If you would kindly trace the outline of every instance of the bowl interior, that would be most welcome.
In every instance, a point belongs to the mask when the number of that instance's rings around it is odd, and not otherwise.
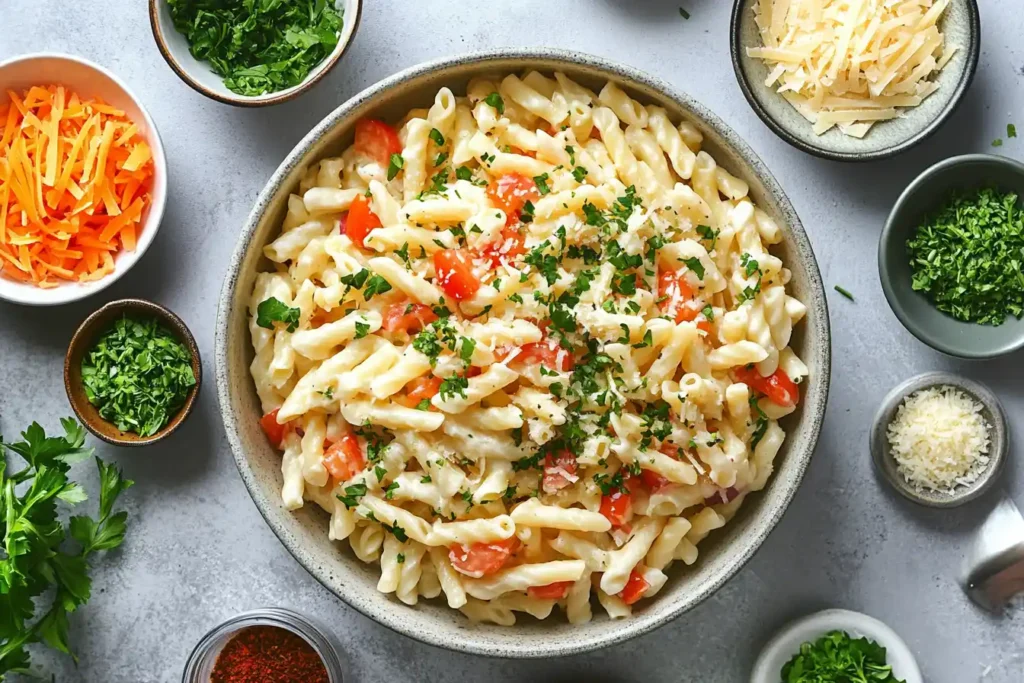
[[[885,398],[876,415],[871,436],[871,451],[875,466],[887,481],[904,497],[914,502],[931,507],[955,507],[978,498],[994,484],[1002,470],[1008,448],[1008,431],[1004,412],[996,395],[982,384],[950,373],[940,372],[930,372],[910,379],[894,388]],[[921,390],[940,386],[952,386],[978,401],[982,406],[981,414],[989,428],[990,442],[988,455],[990,460],[973,483],[956,487],[952,493],[941,491],[918,490],[908,483],[898,469],[887,435],[888,425],[893,421],[900,406],[911,395]]]
[[[747,145],[712,113],[666,84],[624,67],[576,53],[525,50],[471,55],[423,65],[397,75],[356,96],[325,119],[291,153],[259,196],[226,278],[220,306],[217,335],[218,392],[225,426],[241,474],[260,511],[288,549],[313,575],[352,606],[390,628],[433,645],[493,656],[540,657],[586,651],[630,638],[655,628],[705,599],[748,560],[784,512],[809,462],[823,416],[828,389],[830,341],[825,297],[813,253],[797,217],[778,185]],[[376,591],[379,568],[356,561],[347,548],[328,541],[325,514],[309,505],[292,514],[282,508],[280,456],[269,446],[258,425],[261,409],[249,372],[253,352],[247,325],[247,305],[265,244],[279,231],[288,198],[308,165],[325,156],[340,153],[352,140],[355,121],[367,114],[396,121],[410,109],[427,105],[441,85],[463,94],[470,77],[521,71],[528,67],[548,72],[558,70],[592,88],[599,88],[610,78],[638,101],[664,106],[673,120],[691,120],[704,135],[704,147],[722,166],[749,183],[752,198],[782,225],[787,239],[777,252],[792,270],[791,292],[807,304],[810,312],[793,337],[793,346],[809,366],[811,380],[804,388],[803,409],[782,422],[788,436],[776,463],[776,472],[765,490],[751,496],[727,528],[702,542],[700,560],[690,568],[672,567],[670,582],[649,605],[638,608],[630,620],[612,621],[595,611],[595,619],[586,625],[571,625],[557,618],[540,623],[522,615],[514,628],[472,623],[439,601],[427,601],[411,609]]]
[[[1024,165],[1006,158],[988,155],[968,155],[941,162],[924,173],[905,190],[892,210],[880,239],[879,250],[879,269],[884,292],[891,308],[907,329],[923,342],[944,353],[967,358],[985,358],[1004,354],[1024,346],[1024,320],[1010,317],[1000,326],[981,325],[959,321],[938,310],[925,295],[912,289],[912,272],[906,245],[927,215],[936,209],[955,191],[991,187],[1017,194],[1019,204],[1024,196]]]
[[[65,388],[72,407],[78,417],[92,433],[103,440],[116,445],[139,446],[150,444],[165,438],[177,429],[191,413],[197,399],[202,379],[202,365],[198,346],[184,322],[168,309],[151,302],[139,299],[125,299],[108,303],[85,319],[73,336],[65,357],[64,376]],[[156,318],[189,349],[196,383],[189,392],[182,407],[160,431],[150,436],[142,436],[129,432],[123,432],[101,417],[97,409],[88,399],[82,381],[82,361],[100,335],[104,334],[116,321],[125,316],[140,318]]]
[[[275,103],[289,99],[317,80],[334,65],[351,40],[359,20],[361,0],[334,0],[335,7],[344,14],[338,43],[329,55],[312,70],[301,83],[290,88],[257,96],[246,96],[233,92],[225,86],[222,77],[215,73],[208,63],[197,59],[191,54],[186,37],[176,30],[166,0],[151,0],[150,12],[154,32],[161,50],[171,66],[186,83],[201,93],[223,102],[255,105]]]
[[[167,196],[167,169],[164,151],[153,120],[128,87],[107,70],[80,59],[64,55],[42,54],[22,57],[0,64],[0,104],[8,101],[7,90],[20,92],[35,85],[59,84],[76,93],[83,99],[97,97],[124,111],[137,126],[151,148],[154,166],[154,182],[151,202],[143,214],[136,250],[130,253],[122,251],[115,255],[115,271],[94,283],[64,283],[52,289],[45,289],[0,277],[0,299],[31,305],[55,305],[82,299],[107,287],[128,271],[150,246],[160,225]]]
[[[743,92],[759,116],[778,134],[791,144],[811,153],[839,159],[877,158],[890,155],[915,143],[934,131],[956,104],[969,85],[977,62],[978,16],[975,0],[951,0],[939,24],[947,45],[957,45],[957,51],[936,78],[940,88],[915,108],[902,110],[902,115],[894,119],[877,123],[864,138],[858,139],[845,135],[835,128],[817,136],[811,124],[786,100],[773,89],[765,85],[770,69],[763,60],[747,56],[746,47],[757,47],[762,45],[753,10],[759,0],[735,0],[737,4],[731,38],[734,64]]]

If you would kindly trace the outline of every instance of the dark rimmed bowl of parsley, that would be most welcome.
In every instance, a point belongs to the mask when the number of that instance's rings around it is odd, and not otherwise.
[[[974,154],[954,157],[935,164],[915,179],[899,197],[881,233],[878,252],[878,265],[882,287],[889,304],[901,323],[920,340],[944,354],[970,359],[992,358],[1024,348],[1024,164],[996,155]]]
[[[255,3],[225,3],[218,0],[149,0],[149,13],[152,32],[161,54],[170,67],[189,87],[214,100],[235,106],[254,107],[278,104],[295,98],[320,81],[339,61],[350,45],[360,19],[362,0],[265,0]]]
[[[71,406],[82,423],[97,437],[111,444],[125,446],[141,446],[154,443],[172,434],[192,413],[202,381],[202,364],[198,347],[193,336],[183,321],[171,311],[155,303],[139,299],[123,299],[108,303],[86,318],[74,333],[65,357],[64,372],[65,387]]]

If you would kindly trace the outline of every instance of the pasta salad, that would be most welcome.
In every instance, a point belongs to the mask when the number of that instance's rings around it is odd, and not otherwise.
[[[573,624],[591,620],[594,599],[613,619],[630,615],[634,602],[657,595],[671,563],[693,564],[701,541],[733,516],[748,493],[764,488],[785,435],[777,420],[795,410],[807,368],[789,347],[791,332],[807,308],[785,291],[791,273],[768,248],[783,239],[779,226],[748,197],[748,187],[701,150],[702,136],[690,122],[672,122],[664,109],[640,104],[611,82],[596,93],[564,76],[530,73],[470,81],[465,97],[442,87],[429,108],[412,110],[396,125],[370,118],[357,121],[353,146],[310,167],[290,200],[280,234],[263,250],[273,267],[258,274],[250,302],[250,329],[255,355],[250,369],[265,413],[261,423],[273,445],[282,450],[283,502],[291,510],[312,502],[330,513],[329,539],[348,542],[357,559],[381,566],[378,589],[410,605],[439,596],[474,620],[511,625],[519,611],[544,619],[558,606]]]

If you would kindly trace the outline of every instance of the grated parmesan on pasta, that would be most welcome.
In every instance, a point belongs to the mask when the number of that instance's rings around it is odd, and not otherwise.
[[[763,46],[747,48],[747,55],[764,60],[771,68],[764,85],[775,88],[813,125],[818,136],[836,126],[846,135],[862,139],[875,122],[896,118],[900,108],[915,107],[939,87],[930,77],[942,69],[957,49],[946,44],[938,23],[950,0],[758,0],[753,7]]]
[[[989,428],[981,413],[982,405],[970,396],[949,385],[925,389],[914,393],[899,406],[895,418],[888,426],[887,433],[893,457],[902,476],[918,490],[925,489],[951,492],[957,485],[967,485],[975,481],[989,460]]]

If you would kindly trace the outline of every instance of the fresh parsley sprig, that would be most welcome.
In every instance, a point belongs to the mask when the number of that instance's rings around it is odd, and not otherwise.
[[[781,683],[821,683],[829,680],[838,683],[906,683],[894,675],[891,666],[886,663],[886,648],[866,638],[853,639],[844,631],[833,631],[812,642],[806,642],[801,645],[800,652],[787,662],[781,670]]]
[[[6,442],[0,437],[0,516],[3,546],[0,550],[0,681],[9,673],[28,673],[30,661],[27,645],[39,642],[70,655],[68,614],[85,604],[91,596],[91,580],[88,574],[88,564],[92,554],[120,547],[126,531],[127,512],[114,512],[114,504],[121,493],[134,484],[115,467],[95,457],[100,479],[98,518],[82,515],[72,516],[66,526],[58,517],[58,501],[73,506],[88,500],[85,488],[69,478],[71,465],[91,457],[94,449],[84,447],[85,431],[74,419],[62,419],[64,436],[48,437],[39,423],[33,423],[22,435],[22,441]],[[24,461],[24,467],[12,472],[8,455],[15,455]]]

